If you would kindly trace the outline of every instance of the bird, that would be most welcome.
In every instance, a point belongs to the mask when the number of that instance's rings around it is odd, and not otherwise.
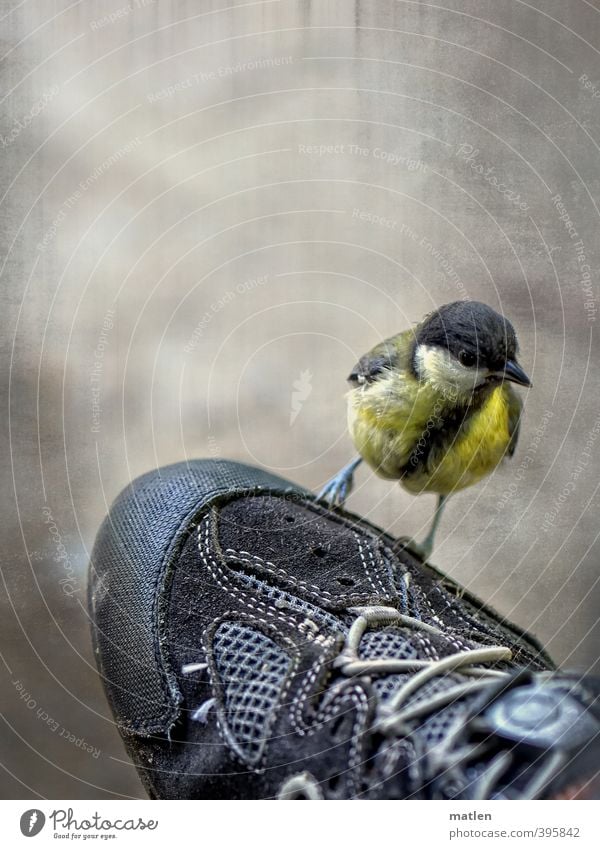
[[[358,455],[324,486],[318,497],[330,507],[342,506],[352,489],[355,470],[363,460],[382,478],[397,481],[412,494],[435,493],[438,499],[430,530],[422,543],[407,539],[405,546],[425,562],[431,555],[442,513],[450,495],[478,482],[493,471],[503,459],[515,453],[524,402],[512,386],[532,387],[531,381],[517,360],[518,342],[512,322],[484,303],[464,299],[443,305],[428,314],[420,323],[381,342],[360,358],[348,377],[351,388],[347,395],[348,409],[348,428]]]

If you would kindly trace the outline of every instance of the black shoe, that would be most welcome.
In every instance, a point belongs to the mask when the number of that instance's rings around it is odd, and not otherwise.
[[[152,798],[501,798],[596,797],[592,781],[599,764],[599,681],[557,672],[534,639],[510,624],[436,570],[416,560],[379,529],[345,511],[325,509],[309,493],[265,472],[230,462],[210,460],[167,467],[139,478],[119,496],[98,536],[91,563],[91,607],[98,664],[112,709],[129,752]]]

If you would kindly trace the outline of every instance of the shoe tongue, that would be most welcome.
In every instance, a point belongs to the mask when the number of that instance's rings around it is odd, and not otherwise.
[[[271,585],[280,587],[331,610],[340,610],[353,604],[390,602],[397,595],[390,568],[380,555],[375,541],[360,528],[333,516],[329,517],[308,503],[278,496],[256,495],[240,497],[224,505],[219,513],[217,534],[223,555],[237,569],[259,577]]]

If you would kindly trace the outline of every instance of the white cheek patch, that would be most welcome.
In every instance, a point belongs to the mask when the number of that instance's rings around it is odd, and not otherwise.
[[[475,387],[484,382],[489,373],[487,369],[481,369],[463,366],[450,352],[437,346],[418,345],[415,354],[417,370],[421,377],[441,389],[452,387],[460,394],[472,392]]]

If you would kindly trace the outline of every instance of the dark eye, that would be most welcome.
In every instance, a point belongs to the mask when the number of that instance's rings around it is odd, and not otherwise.
[[[463,366],[468,367],[475,365],[476,361],[476,356],[468,351],[460,350],[458,357],[459,361]]]

